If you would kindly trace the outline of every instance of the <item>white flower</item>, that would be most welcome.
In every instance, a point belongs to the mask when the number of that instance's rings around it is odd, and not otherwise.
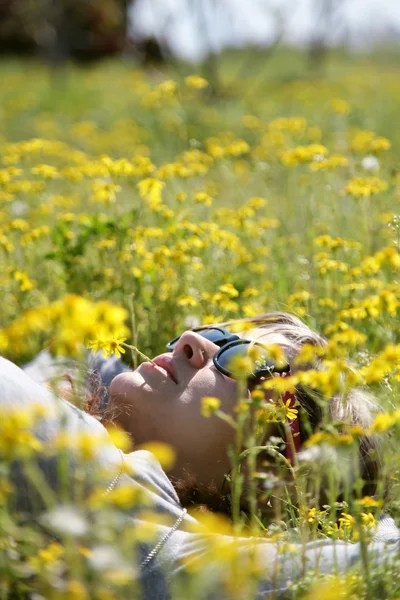
[[[120,577],[131,579],[135,578],[135,571],[133,567],[127,563],[127,562],[114,546],[107,544],[97,546],[93,547],[88,560],[92,567],[96,570],[103,573],[107,573],[109,577],[114,577],[117,579]]]
[[[310,463],[315,464],[325,465],[330,463],[333,464],[337,461],[338,457],[336,449],[330,445],[326,444],[321,444],[319,445],[314,445],[308,448],[302,450],[298,453],[297,457],[300,463]]]
[[[87,521],[81,513],[75,508],[69,505],[59,505],[46,513],[41,517],[41,521],[44,526],[59,534],[67,534],[78,537],[84,535],[88,529],[88,525]]]
[[[198,317],[194,315],[188,315],[185,320],[185,327],[192,329],[199,326],[200,325],[200,321]]]
[[[369,171],[375,171],[379,170],[380,165],[379,161],[376,156],[372,155],[366,155],[362,160],[361,165],[364,170]]]
[[[26,212],[28,208],[28,204],[26,202],[18,200],[16,200],[11,203],[11,212],[14,216],[18,217],[22,216]]]

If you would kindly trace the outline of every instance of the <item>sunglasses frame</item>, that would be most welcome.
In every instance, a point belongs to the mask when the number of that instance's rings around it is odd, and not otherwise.
[[[213,358],[214,365],[222,374],[235,379],[233,372],[223,366],[219,362],[220,357],[228,350],[236,346],[245,345],[251,345],[260,347],[265,350],[269,347],[259,342],[248,340],[241,338],[237,335],[233,334],[222,328],[213,326],[213,327],[202,326],[194,329],[191,331],[201,334],[202,331],[214,330],[220,332],[222,335],[221,339],[213,340],[208,340],[220,347]],[[273,373],[288,373],[290,370],[290,366],[288,362],[281,367],[276,366],[272,361],[271,365],[266,368],[257,370],[247,378],[250,379],[256,379],[264,376],[272,377]],[[168,351],[173,351],[174,348],[181,336],[179,335],[171,340],[166,346]],[[206,336],[201,336],[207,339]]]
[[[214,326],[211,327],[204,326],[198,327],[190,330],[201,335],[201,332],[204,331],[214,330],[220,332],[222,335],[221,339],[213,340],[209,340],[221,348],[227,344],[236,340],[241,339],[236,334],[232,334],[226,330],[222,328]],[[178,335],[165,345],[168,351],[173,351],[173,350],[181,335]],[[209,339],[205,336],[201,336],[207,339]]]
[[[219,360],[223,353],[234,347],[242,345],[249,345],[259,347],[266,351],[268,347],[258,342],[240,338],[240,339],[228,343],[220,348],[213,357],[213,361],[216,368],[225,375],[232,378],[235,378],[233,373],[220,364]],[[278,373],[280,374],[290,372],[290,366],[288,362],[281,367],[276,366],[271,360],[271,364],[264,368],[256,369],[252,374],[248,375],[248,379],[255,379],[267,376],[272,377],[273,373]]]

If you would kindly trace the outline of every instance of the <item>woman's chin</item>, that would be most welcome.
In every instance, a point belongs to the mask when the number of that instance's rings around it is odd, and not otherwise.
[[[137,370],[133,372],[122,373],[116,376],[112,381],[110,387],[110,405],[117,407],[128,407],[134,403],[136,399],[139,399],[147,393],[152,391],[149,385]]]
[[[127,420],[131,421],[134,405],[134,399],[136,395],[136,390],[140,388],[140,383],[138,380],[136,373],[121,373],[112,380],[110,387],[110,399],[108,409],[109,414],[112,416],[112,420],[131,434],[132,434],[131,427],[128,427]]]
[[[112,381],[110,387],[110,395],[113,400],[119,397],[126,396],[131,393],[133,388],[140,384],[143,380],[140,376],[136,370],[132,372],[127,372],[118,374]]]

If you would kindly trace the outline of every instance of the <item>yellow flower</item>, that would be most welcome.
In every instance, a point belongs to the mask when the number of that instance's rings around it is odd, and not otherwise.
[[[116,447],[120,449],[125,453],[131,452],[132,448],[132,440],[130,436],[123,430],[119,427],[114,424],[108,424],[106,428],[109,436]]]
[[[225,536],[231,536],[235,534],[234,529],[230,520],[227,516],[209,511],[205,512],[199,510],[195,510],[194,515],[197,520],[190,524],[190,530],[196,533],[200,533],[204,535],[205,532],[211,534],[220,534],[218,535],[213,535],[210,539],[210,543],[214,542],[217,546],[221,546],[221,550],[223,550]],[[229,542],[228,537],[225,541]],[[234,544],[236,540],[232,540]]]
[[[132,267],[131,272],[134,277],[138,279],[140,279],[142,277],[143,273],[140,269],[136,267]]]
[[[281,162],[286,166],[295,166],[299,164],[315,160],[316,157],[324,157],[329,153],[326,147],[320,144],[311,144],[306,146],[298,146],[295,148],[284,151],[281,155]]]
[[[12,230],[26,231],[29,229],[29,225],[26,220],[20,219],[15,219],[9,224],[9,228]]]
[[[388,184],[384,181],[377,177],[368,177],[364,178],[360,177],[353,177],[347,184],[344,189],[344,192],[357,198],[364,197],[369,197],[378,193],[386,191],[388,188]]]
[[[378,508],[382,506],[383,502],[383,500],[378,500],[369,496],[367,496],[357,501],[357,505],[358,504],[365,508]]]
[[[64,550],[60,543],[52,542],[45,548],[39,550],[38,555],[38,559],[46,563],[55,562],[64,554]]]
[[[309,523],[313,523],[317,520],[318,512],[316,508],[314,507],[309,510],[307,514],[307,519]]]
[[[321,156],[317,160],[315,159],[311,162],[309,167],[311,171],[319,171],[330,170],[334,169],[338,167],[346,167],[350,164],[347,158],[341,155],[337,154],[338,155],[333,155],[329,157],[325,157]]]
[[[260,293],[260,292],[257,288],[251,287],[245,289],[242,295],[245,298],[254,297],[259,295]]]
[[[347,101],[340,98],[335,98],[333,99],[332,99],[330,104],[332,111],[338,114],[345,115],[349,114],[350,110],[350,105]]]
[[[239,156],[242,154],[246,154],[250,152],[250,148],[249,144],[245,141],[241,139],[237,139],[231,143],[226,146],[225,151],[224,151],[226,155],[231,156]]]
[[[158,85],[158,91],[162,93],[161,94],[166,96],[170,96],[174,95],[177,89],[177,84],[175,81],[171,80],[166,80],[164,81]]]
[[[151,209],[156,211],[160,206],[162,202],[161,194],[163,189],[165,185],[165,182],[152,178],[146,178],[139,182],[137,185],[140,197],[147,201]]]
[[[239,379],[245,379],[249,377],[253,373],[254,365],[254,360],[249,356],[235,356],[229,361],[228,367],[235,377]]]
[[[318,255],[316,262],[316,266],[318,270],[321,275],[325,275],[332,271],[343,273],[346,273],[348,270],[348,265],[342,261],[333,259],[326,258]]]
[[[45,164],[40,164],[42,165],[36,165],[38,166],[32,168],[31,171],[33,174],[38,175],[44,178],[45,179],[54,179],[59,177],[59,174],[56,168],[53,166]]]
[[[6,460],[19,458],[22,459],[30,457],[36,453],[43,450],[43,443],[30,431],[39,417],[36,409],[25,411],[11,409],[3,413],[0,422],[0,453]]]
[[[92,185],[92,190],[93,194],[92,199],[95,201],[101,202],[106,204],[115,203],[116,201],[116,194],[121,190],[121,186],[117,185],[112,182],[108,181],[95,181]]]
[[[298,410],[296,408],[290,407],[291,402],[291,398],[284,403],[283,409],[284,407],[285,415],[287,420],[292,420],[296,418],[298,414]]]
[[[75,579],[71,579],[67,584],[66,589],[67,597],[73,600],[90,600],[90,595],[83,583]]]
[[[366,130],[357,130],[350,135],[350,148],[353,153],[361,154],[378,153],[382,151],[387,150],[392,146],[389,140],[383,137],[377,136],[374,132]]]
[[[207,80],[202,77],[198,75],[190,75],[185,78],[185,84],[189,87],[195,89],[203,89],[209,85]]]
[[[108,494],[105,494],[103,488],[95,490],[88,499],[88,506],[94,509],[109,505],[115,506],[122,509],[129,509],[136,505],[140,502],[144,502],[144,495],[142,490],[138,487],[126,484],[119,484],[112,489]]]
[[[227,295],[231,298],[238,297],[239,293],[236,289],[231,283],[227,283],[220,286],[219,289],[220,292]]]
[[[356,597],[353,593],[352,587],[346,579],[335,576],[334,578],[330,576],[328,581],[315,583],[312,587],[310,593],[305,596],[305,600],[350,600]]]
[[[338,307],[337,303],[331,298],[322,298],[318,299],[318,305],[324,307],[329,308],[333,310],[337,309]]]
[[[110,356],[114,353],[118,358],[126,352],[122,345],[127,338],[126,337],[116,338],[107,338],[100,334],[99,333],[98,339],[87,342],[87,348],[91,349],[93,353],[101,350],[104,357]]]
[[[343,528],[350,528],[354,527],[355,523],[355,519],[352,515],[348,513],[342,512],[342,516],[339,519],[340,526]]]
[[[196,203],[203,204],[208,207],[211,206],[212,202],[212,197],[208,194],[204,192],[197,192],[195,195],[195,199]]]
[[[260,197],[253,197],[248,200],[247,205],[252,208],[255,209],[263,208],[266,206],[267,202],[268,201],[264,198]]]
[[[176,194],[176,198],[178,202],[179,204],[180,202],[180,204],[186,201],[187,197],[187,194],[184,192],[179,192]]]
[[[311,298],[311,293],[305,290],[302,290],[302,291],[291,294],[288,299],[288,304],[293,304],[297,302],[303,302],[307,303]]]
[[[13,276],[15,280],[19,282],[21,291],[28,291],[32,290],[34,286],[34,281],[30,280],[26,273],[19,271],[16,270]]]
[[[5,332],[0,330],[0,354],[4,354],[6,351],[9,345],[9,342],[8,337],[5,333]]]
[[[177,305],[180,306],[184,307],[188,306],[191,307],[195,307],[198,305],[198,301],[193,297],[189,295],[185,295],[187,296],[181,296],[177,301]]]
[[[15,247],[11,241],[4,235],[0,233],[0,247],[4,249],[7,253],[12,253],[13,251],[14,253]]]
[[[276,422],[280,422],[284,421],[282,413],[279,409],[274,403],[270,402],[271,403],[265,402],[261,408],[256,410],[254,416],[256,424],[262,427],[266,423]],[[246,405],[246,409],[248,410],[248,405]]]
[[[376,416],[369,429],[369,433],[380,433],[384,432],[393,427],[396,422],[395,414],[385,413],[381,413]]]
[[[375,527],[376,525],[376,521],[374,515],[371,513],[367,513],[363,512],[361,513],[362,523],[363,527],[370,529]]]
[[[112,239],[103,239],[96,242],[95,247],[97,247],[99,249],[114,249],[116,246],[116,240]]]
[[[155,456],[155,457],[160,463],[164,470],[169,471],[174,465],[176,458],[176,454],[173,448],[168,444],[163,443],[153,441],[155,442],[149,442],[141,446],[140,448],[148,451]]]
[[[366,343],[367,338],[366,334],[365,334],[354,329],[349,327],[346,331],[336,333],[332,336],[331,340],[336,344],[342,344],[348,346],[361,346]]]
[[[277,394],[282,395],[286,393],[286,392],[293,393],[295,392],[295,387],[299,382],[299,374],[285,377],[272,377],[264,381],[262,385],[264,389],[271,390],[275,390]]]
[[[219,409],[220,405],[220,401],[218,398],[214,397],[205,397],[202,399],[201,406],[201,412],[202,416],[207,418],[216,413]]]
[[[60,431],[53,439],[50,446],[48,448],[49,454],[57,453],[61,450],[67,450],[77,454],[86,462],[92,461],[100,451],[107,439],[105,435],[95,434],[86,432],[82,432],[77,434],[70,434],[64,431]]]
[[[302,133],[306,130],[307,122],[304,117],[279,117],[269,122],[269,129],[272,130],[286,131],[290,132],[294,134]]]
[[[316,433],[315,433],[308,438],[304,444],[304,447],[307,448],[314,445],[325,444],[336,446],[348,446],[354,444],[354,439],[351,434],[331,433],[329,432],[321,431]]]

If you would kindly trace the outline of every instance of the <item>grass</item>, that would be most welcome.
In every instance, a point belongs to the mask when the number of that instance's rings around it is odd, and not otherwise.
[[[218,59],[217,81],[188,80],[189,67],[176,64],[144,70],[134,63],[111,61],[84,68],[69,66],[56,74],[37,62],[1,62],[0,271],[2,310],[0,318],[0,351],[21,365],[47,346],[51,352],[81,357],[83,345],[97,336],[127,337],[147,355],[155,356],[173,335],[194,324],[252,316],[271,310],[286,310],[298,315],[331,339],[327,360],[351,357],[357,377],[353,384],[368,383],[389,415],[383,429],[394,429],[388,449],[396,436],[400,362],[399,329],[399,189],[398,154],[400,150],[398,64],[381,51],[365,57],[331,53],[323,73],[310,72],[303,54],[287,48],[268,59],[260,52],[230,52]],[[332,511],[299,514],[289,503],[288,520],[293,525],[310,528],[312,535],[333,535]],[[362,580],[342,583],[349,594],[371,597],[382,576],[376,570],[366,589]],[[397,515],[398,455],[388,451],[387,472],[394,483],[388,510]],[[343,522],[340,535],[354,541],[369,524],[356,521]],[[57,560],[69,560],[65,548],[53,548]],[[395,597],[397,586],[394,580],[385,597]],[[309,587],[298,584],[298,598]],[[51,589],[51,576],[41,578]],[[133,298],[134,319],[129,318]]]

